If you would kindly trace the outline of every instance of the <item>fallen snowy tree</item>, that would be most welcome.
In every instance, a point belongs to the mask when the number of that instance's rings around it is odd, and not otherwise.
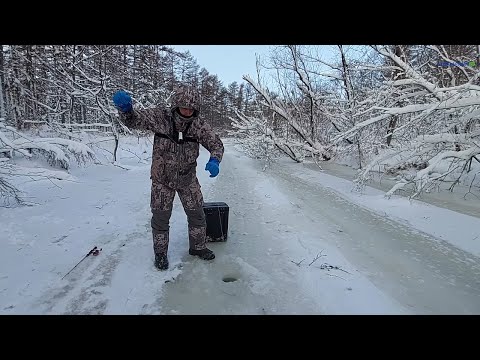
[[[0,205],[7,206],[11,204],[24,204],[19,191],[11,182],[14,177],[23,176],[28,177],[33,180],[49,179],[68,180],[73,180],[72,176],[64,171],[42,168],[32,168],[20,166],[14,163],[18,155],[31,159],[38,157],[46,159],[50,165],[66,170],[70,169],[72,160],[78,163],[84,163],[95,159],[95,153],[86,145],[76,141],[60,138],[33,138],[9,126],[0,123]],[[10,132],[10,136],[6,135]]]
[[[0,124],[0,152],[5,152],[9,151],[13,154],[17,152],[29,158],[37,154],[46,158],[51,165],[60,167],[67,170],[70,168],[70,164],[72,156],[78,163],[84,163],[89,160],[93,160],[95,156],[94,152],[86,145],[76,141],[60,138],[37,138],[33,139],[23,134],[11,127]],[[19,137],[13,140],[8,139],[4,132],[9,131]]]
[[[243,135],[242,144],[248,155],[252,157],[258,157],[267,158],[271,156],[279,155],[281,153],[285,154],[295,161],[299,162],[301,158],[301,155],[283,139],[278,137],[268,125],[267,119],[260,119],[256,117],[247,116],[237,111],[236,114],[238,118],[231,118],[233,130],[229,132],[230,135],[241,136]]]
[[[247,116],[237,111],[236,114],[239,119],[232,119],[232,126],[239,131],[244,132],[250,131],[253,138],[262,137],[263,141],[267,141],[271,143],[279,150],[297,162],[302,162],[305,153],[320,156],[325,159],[329,159],[332,153],[328,150],[311,136],[286,109],[282,103],[272,98],[267,90],[248,76],[244,76],[244,79],[260,94],[263,99],[262,105],[268,108],[269,111],[279,118],[284,120],[297,136],[300,140],[289,139],[277,134],[269,125],[266,117],[260,117]]]
[[[413,191],[411,198],[416,197],[423,191],[428,191],[439,186],[440,181],[451,181],[450,189],[452,192],[455,186],[468,177],[469,173],[474,169],[473,161],[480,163],[480,140],[477,144],[475,139],[480,137],[480,132],[469,134],[446,134],[422,135],[400,148],[387,149],[369,163],[367,167],[360,171],[356,182],[361,187],[371,180],[373,171],[397,176],[398,181],[385,195],[390,198],[394,193],[410,184]]]
[[[480,70],[473,59],[480,57],[478,46],[466,45],[419,45],[364,46],[354,49],[338,46],[337,60],[324,61],[314,47],[278,46],[271,56],[272,64],[268,69],[276,71],[275,92],[270,91],[266,86],[248,76],[243,77],[257,94],[257,103],[262,105],[261,110],[239,113],[232,123],[244,144],[254,151],[262,148],[259,144],[269,144],[295,161],[301,162],[305,154],[347,163],[359,169],[356,185],[361,188],[371,179],[373,173],[395,177],[398,181],[387,194],[388,196],[410,184],[413,189],[413,197],[437,187],[440,182],[451,182],[450,191],[459,183],[469,182],[478,170],[480,119]]]
[[[356,181],[358,188],[362,188],[372,177],[372,171],[397,176],[397,183],[386,193],[387,197],[410,184],[413,198],[424,192],[439,187],[440,182],[451,182],[450,191],[458,184],[471,178],[471,171],[477,171],[473,163],[478,162],[480,135],[478,125],[480,121],[480,88],[479,84],[480,73],[477,69],[470,67],[461,67],[431,70],[437,72],[442,71],[448,75],[449,81],[437,75],[433,76],[428,72],[422,72],[418,65],[411,65],[414,61],[399,57],[390,47],[375,45],[374,49],[380,54],[394,63],[400,76],[386,83],[386,89],[390,88],[390,93],[395,94],[396,101],[389,104],[373,104],[367,110],[368,117],[354,126],[338,135],[333,140],[334,144],[361,131],[371,133],[380,128],[380,124],[388,123],[392,125],[386,133],[376,135],[377,139],[386,139],[393,136],[395,141],[388,141],[387,146],[382,148],[359,173]],[[461,63],[451,59],[444,47],[426,46],[427,49],[456,64]]]

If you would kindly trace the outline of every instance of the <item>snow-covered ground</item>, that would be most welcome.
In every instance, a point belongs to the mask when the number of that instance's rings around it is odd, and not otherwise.
[[[452,182],[441,182],[439,188],[428,192],[422,192],[415,199],[429,204],[448,209],[464,214],[476,217],[480,217],[480,196],[479,177],[474,175],[480,172],[479,164],[473,163],[471,175],[465,178],[464,183],[460,183],[455,185],[452,192],[450,189]],[[350,181],[348,183],[349,193],[352,188],[350,182],[356,178],[357,171],[350,166],[329,162],[322,162],[321,165],[324,172]],[[394,177],[382,174],[374,173],[373,180],[367,185],[381,191],[383,198],[383,193],[389,191],[397,182]],[[300,167],[314,170],[318,172],[318,166],[312,161],[306,160]],[[407,197],[413,194],[412,189],[407,187],[403,191],[399,191],[395,194]]]
[[[122,138],[117,166],[108,163],[107,158],[99,157],[105,164],[71,168],[72,180],[49,180],[33,181],[28,178],[13,179],[36,205],[9,209],[0,207],[0,314],[389,314],[480,313],[480,219],[423,203],[399,198],[383,199],[381,190],[369,188],[362,194],[352,193],[350,181],[282,160],[262,173],[262,164],[246,157],[228,139],[219,177],[211,179],[204,170],[209,154],[203,149],[198,162],[198,175],[206,201],[225,201],[230,208],[228,241],[208,244],[218,257],[210,263],[189,256],[186,217],[177,196],[171,221],[170,270],[161,272],[154,268],[150,221],[150,167],[151,145],[148,139]],[[101,250],[98,256],[89,256],[65,276],[95,245]]]

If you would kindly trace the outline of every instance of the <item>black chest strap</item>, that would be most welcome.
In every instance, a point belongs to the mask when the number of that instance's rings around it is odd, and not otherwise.
[[[155,135],[164,138],[169,139],[174,142],[178,144],[181,144],[185,142],[193,142],[198,143],[198,139],[191,137],[186,137],[182,134],[187,133],[190,127],[192,122],[189,122],[183,132],[178,132],[176,128],[175,123],[172,118],[172,132],[170,135],[159,133],[155,133]]]

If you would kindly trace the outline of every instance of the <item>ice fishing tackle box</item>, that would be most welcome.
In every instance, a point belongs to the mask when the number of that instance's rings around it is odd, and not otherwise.
[[[203,208],[206,218],[207,227],[206,232],[208,242],[218,242],[227,240],[228,230],[229,210],[229,206],[224,202],[205,202]]]

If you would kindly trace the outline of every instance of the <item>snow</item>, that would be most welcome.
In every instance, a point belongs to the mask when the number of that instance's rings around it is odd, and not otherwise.
[[[177,195],[172,215],[169,253],[170,269],[162,272],[154,269],[150,222],[150,182],[151,140],[133,137],[121,138],[117,163],[111,164],[112,141],[99,142],[93,149],[103,164],[92,164],[82,167],[72,166],[68,173],[75,181],[44,180],[34,181],[20,177],[9,179],[23,191],[32,206],[0,209],[0,314],[357,314],[480,313],[479,294],[480,218],[394,196],[388,201],[382,191],[367,187],[363,194],[353,192],[350,181],[283,159],[263,173],[263,163],[246,157],[230,140],[225,140],[226,150],[218,178],[210,178],[203,168],[210,155],[202,148],[197,171],[205,201],[225,201],[230,208],[228,241],[208,244],[217,256],[211,263],[189,256],[186,218]],[[69,275],[65,276],[94,246],[102,249],[98,256],[87,256]]]
[[[2,133],[2,131],[0,131],[0,141],[10,148],[17,150],[27,157],[31,157],[32,155],[28,153],[29,152],[25,150],[20,148],[17,148],[14,143],[7,138],[5,134]],[[5,128],[4,126],[0,124],[0,129]]]
[[[304,169],[295,175],[303,179],[318,183],[333,190],[348,201],[404,224],[423,232],[444,240],[476,256],[480,256],[480,241],[472,241],[476,236],[480,240],[480,218],[473,216],[469,216],[447,209],[434,206],[421,201],[407,199],[399,195],[394,195],[389,199],[384,196],[386,192],[369,187],[360,193],[353,190],[351,181],[343,179],[324,173],[317,172],[310,169]]]
[[[66,146],[67,150],[73,153],[80,154],[84,156],[93,155],[93,151],[87,146],[81,143],[73,141],[67,139],[57,138],[39,138],[32,141],[19,138],[8,145],[10,145],[17,149],[26,148],[36,148],[54,152],[57,160],[62,160],[68,162],[68,159],[63,151],[58,147],[56,145]]]
[[[66,146],[69,151],[75,153],[80,154],[84,156],[93,155],[93,151],[87,146],[81,143],[61,138],[44,138],[39,142],[45,142],[60,145]]]
[[[7,164],[0,168],[0,174],[5,175],[9,174],[13,174],[16,176],[23,176],[28,177],[29,180],[49,179],[68,180],[72,181],[77,180],[73,176],[63,171],[51,170],[52,169],[39,168],[25,167],[7,163]]]

